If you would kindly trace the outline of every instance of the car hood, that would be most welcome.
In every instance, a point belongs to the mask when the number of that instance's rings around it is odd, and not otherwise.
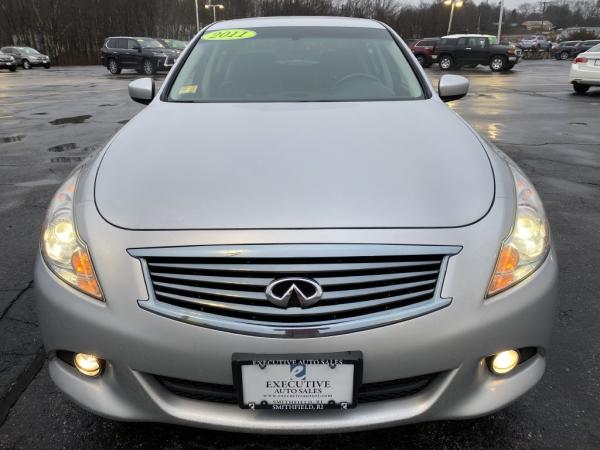
[[[472,223],[483,217],[491,207],[495,189],[492,169],[486,151],[471,129],[443,103],[433,99],[415,101],[344,103],[196,104],[155,101],[128,124],[113,141],[104,155],[96,176],[95,197],[98,210],[105,220],[119,227],[138,230],[185,229],[260,229],[457,227]]]

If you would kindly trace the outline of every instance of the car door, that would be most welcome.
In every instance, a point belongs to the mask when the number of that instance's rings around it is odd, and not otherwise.
[[[130,67],[136,68],[141,66],[142,59],[142,55],[140,43],[133,39],[127,39],[127,56]]]
[[[464,37],[457,40],[454,55],[455,64],[462,65],[469,64],[470,53],[470,49],[467,44],[467,38]]]
[[[489,41],[487,37],[483,36],[479,37],[472,37],[468,38],[467,43],[467,47],[469,62],[471,64],[488,64],[489,57],[489,53],[488,49],[489,45]]]

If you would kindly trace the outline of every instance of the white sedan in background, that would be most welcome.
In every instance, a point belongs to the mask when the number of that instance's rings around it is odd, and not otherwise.
[[[570,73],[570,80],[576,93],[582,94],[587,92],[591,86],[600,86],[600,43],[587,51],[578,55],[573,62]]]

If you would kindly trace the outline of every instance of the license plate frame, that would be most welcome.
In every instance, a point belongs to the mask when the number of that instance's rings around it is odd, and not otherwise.
[[[232,355],[232,365],[234,385],[238,398],[238,406],[243,409],[252,410],[297,411],[315,411],[329,409],[351,409],[357,407],[359,387],[362,383],[363,356],[361,351],[347,351],[349,352],[294,354],[257,354],[237,353]],[[321,369],[330,363],[353,366],[352,391],[352,401],[339,403],[330,402],[324,403],[320,402],[310,403],[270,403],[266,401],[250,403],[246,403],[244,397],[244,390],[243,367],[249,365],[260,366],[261,364],[268,365],[276,365],[283,367],[294,363],[305,363],[306,368],[315,363],[319,364]]]

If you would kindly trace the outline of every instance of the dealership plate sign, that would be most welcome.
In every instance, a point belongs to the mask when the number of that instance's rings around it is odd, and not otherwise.
[[[357,392],[362,370],[362,362],[360,352],[346,352],[327,355],[302,355],[298,356],[286,355],[234,355],[233,366],[240,407],[247,409],[262,409],[302,411],[315,411],[333,408],[346,409],[356,407]]]

